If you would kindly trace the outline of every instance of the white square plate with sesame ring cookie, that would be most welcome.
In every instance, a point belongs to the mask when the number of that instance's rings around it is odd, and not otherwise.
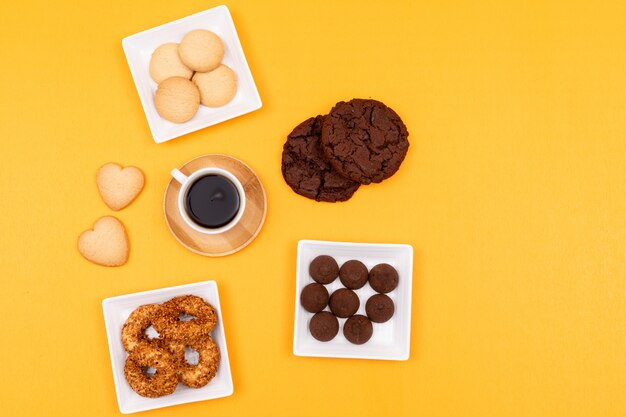
[[[223,318],[216,281],[205,281],[190,284],[141,292],[104,299],[102,303],[116,394],[120,412],[126,414],[192,402],[215,399],[232,395],[234,389],[228,353],[224,331]],[[213,306],[217,314],[217,323],[210,335],[220,350],[220,362],[215,377],[206,385],[200,388],[190,388],[180,383],[172,394],[156,398],[149,398],[143,397],[134,392],[125,378],[124,369],[128,354],[124,349],[121,338],[123,326],[129,316],[137,307],[148,304],[161,304],[175,297],[183,295],[194,295],[200,297]],[[153,336],[148,328],[148,337]]]

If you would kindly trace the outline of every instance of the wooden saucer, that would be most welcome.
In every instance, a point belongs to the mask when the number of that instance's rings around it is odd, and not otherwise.
[[[246,198],[244,213],[238,223],[230,229],[220,234],[203,234],[191,228],[185,223],[178,209],[178,193],[181,187],[179,183],[172,178],[169,183],[165,192],[164,203],[164,210],[166,222],[174,237],[184,246],[191,251],[201,255],[215,257],[229,255],[242,249],[252,242],[258,234],[265,220],[267,208],[266,194],[259,179],[251,168],[241,161],[230,156],[218,154],[211,154],[198,157],[186,163],[180,170],[184,175],[189,175],[200,169],[210,167],[217,167],[231,172],[241,183],[244,189]]]

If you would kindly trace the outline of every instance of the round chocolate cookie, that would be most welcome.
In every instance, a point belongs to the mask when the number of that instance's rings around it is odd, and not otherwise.
[[[301,304],[305,310],[312,313],[316,313],[321,311],[327,306],[329,299],[329,294],[326,288],[322,284],[316,283],[309,284],[302,290],[300,300]]]
[[[355,99],[346,102],[338,102],[326,117],[322,130],[322,149],[334,169],[343,176],[362,184],[377,183],[392,176],[399,168],[406,155],[409,145],[407,128],[397,114],[383,103],[375,100]]]
[[[368,279],[368,270],[366,266],[361,262],[357,260],[349,260],[342,265],[339,271],[339,275],[340,279],[344,286],[350,289],[358,289],[362,287],[367,283]]]
[[[371,337],[373,333],[373,327],[371,321],[366,317],[362,315],[354,315],[345,322],[343,328],[343,333],[347,340],[354,344],[358,344],[358,345],[366,343]]]
[[[283,148],[282,159],[282,174],[287,184],[298,194],[317,201],[335,202],[348,200],[359,187],[359,183],[346,178],[335,171],[328,162],[321,149],[320,142],[322,126],[325,116],[316,116],[305,121],[296,127],[288,136]]]
[[[373,267],[369,274],[369,282],[371,287],[376,291],[380,293],[389,293],[397,287],[399,279],[397,271],[390,264],[382,263]]]
[[[359,298],[356,293],[351,290],[344,288],[342,288],[335,291],[330,297],[329,306],[332,313],[341,318],[346,318],[352,316],[357,312],[360,305]]]
[[[339,273],[339,268],[337,263],[334,258],[326,255],[320,255],[314,259],[311,263],[309,267],[309,273],[312,278],[317,282],[321,284],[328,284],[334,281],[337,277]]]
[[[395,309],[394,304],[390,297],[386,295],[382,294],[375,294],[367,300],[365,309],[368,317],[371,321],[378,323],[383,323],[389,320],[393,316]]]
[[[333,314],[323,311],[315,314],[311,319],[309,323],[309,329],[312,336],[319,341],[326,342],[332,340],[337,334],[339,330],[339,326],[338,319]]]

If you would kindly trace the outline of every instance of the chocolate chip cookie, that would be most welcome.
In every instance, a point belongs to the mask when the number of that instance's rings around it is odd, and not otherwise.
[[[353,181],[341,175],[332,168],[323,153],[320,144],[322,128],[325,116],[317,116],[308,119],[296,127],[288,136],[283,148],[282,159],[282,174],[287,184],[298,194],[317,201],[334,202],[345,201],[351,198],[354,193],[359,187],[359,182]]]
[[[407,128],[398,115],[390,108],[381,102],[375,100],[359,99],[354,99],[347,102],[338,102],[326,117],[323,124],[321,138],[321,146],[332,167],[340,174],[345,177],[362,184],[378,183],[392,176],[399,168],[406,155],[409,146]]]

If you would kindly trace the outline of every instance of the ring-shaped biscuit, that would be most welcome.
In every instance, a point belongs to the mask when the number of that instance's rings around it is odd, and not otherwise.
[[[167,346],[174,359],[179,377],[181,382],[187,386],[193,388],[199,388],[205,386],[215,377],[220,361],[220,351],[216,344],[210,336],[205,336],[188,343],[181,341],[172,341],[168,342]],[[188,363],[185,358],[185,348],[188,347],[196,351],[199,356],[198,363],[195,365]]]
[[[177,386],[178,382],[178,376],[172,355],[165,350],[154,346],[137,346],[129,355],[126,360],[124,371],[126,379],[131,388],[138,394],[144,397],[156,398],[173,393]],[[153,368],[157,371],[152,375],[147,375],[145,371],[148,368]]]
[[[150,339],[146,336],[145,332],[153,323],[161,313],[162,309],[160,305],[154,304],[150,304],[146,305],[143,305],[134,310],[127,319],[122,329],[122,333],[121,337],[123,346],[126,351],[130,352],[139,346],[153,346],[158,344],[158,339]]]
[[[188,343],[207,335],[212,331],[216,324],[217,320],[217,315],[215,309],[211,305],[201,298],[193,295],[186,295],[173,298],[162,304],[162,313],[154,321],[153,326],[163,339],[170,340],[177,340],[184,341]],[[181,315],[195,316],[190,320],[185,321],[180,319]]]

